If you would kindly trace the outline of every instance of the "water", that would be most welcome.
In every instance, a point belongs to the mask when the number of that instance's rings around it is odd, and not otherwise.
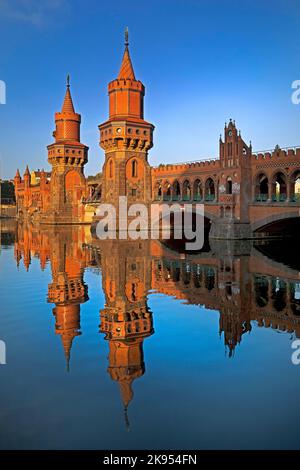
[[[11,449],[299,449],[298,425],[299,419],[300,367],[292,364],[292,343],[300,333],[300,266],[297,244],[280,242],[254,246],[250,243],[214,243],[202,253],[185,255],[166,245],[151,241],[129,242],[108,241],[97,242],[91,238],[88,227],[38,229],[19,226],[2,221],[0,267],[0,339],[6,343],[6,365],[0,365],[0,449]]]

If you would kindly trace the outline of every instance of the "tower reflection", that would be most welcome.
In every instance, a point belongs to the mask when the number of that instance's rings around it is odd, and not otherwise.
[[[7,240],[14,240],[14,253],[17,266],[23,261],[25,269],[29,272],[33,258],[39,258],[41,270],[50,264],[52,280],[48,287],[48,302],[55,304],[53,311],[56,320],[55,333],[61,337],[68,369],[74,339],[81,334],[80,317],[81,304],[88,300],[88,288],[84,280],[84,271],[91,267],[102,273],[102,287],[105,297],[105,305],[100,311],[100,331],[109,345],[108,374],[119,386],[127,423],[127,409],[133,397],[134,381],[145,374],[143,348],[144,340],[154,333],[152,313],[148,306],[148,294],[155,292],[178,299],[183,303],[197,305],[219,312],[219,333],[223,338],[225,349],[229,358],[233,357],[236,349],[247,333],[255,334],[257,327],[270,328],[300,337],[300,267],[284,264],[283,260],[267,256],[268,249],[267,244],[254,246],[251,242],[241,244],[216,242],[206,252],[191,254],[180,254],[157,241],[145,240],[129,241],[111,240],[101,241],[92,239],[87,226],[47,228],[18,225],[14,230],[13,237],[6,237]],[[183,314],[188,314],[182,305]]]
[[[109,341],[109,364],[108,371],[111,378],[119,384],[127,426],[129,426],[127,411],[128,406],[133,397],[132,383],[137,378],[142,376],[145,371],[143,352],[143,340],[154,333],[152,315],[147,304],[147,294],[151,287],[151,261],[149,255],[149,241],[140,242],[107,240],[101,243],[101,252],[102,284],[105,295],[105,308],[100,311],[100,332],[105,334],[105,339]]]

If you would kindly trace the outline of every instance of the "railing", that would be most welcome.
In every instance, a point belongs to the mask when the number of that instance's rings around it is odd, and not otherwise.
[[[272,202],[285,202],[287,198],[287,195],[285,194],[279,194],[277,195],[272,195]]]
[[[211,202],[215,200],[215,195],[213,194],[209,194],[205,195],[205,201],[207,202]]]
[[[268,194],[257,194],[255,197],[255,201],[258,202],[267,202],[268,200]]]
[[[291,202],[300,202],[300,193],[296,193],[298,194],[293,194],[290,199]]]
[[[288,200],[287,194],[283,193],[283,194],[272,195],[270,200],[269,202],[268,194],[259,194],[255,196],[255,202],[265,203],[268,202],[274,203],[279,202],[279,203],[288,202],[300,203],[300,193],[295,194],[291,195],[290,199]]]
[[[202,199],[203,199],[201,195],[194,195],[193,200],[196,201],[202,201]]]

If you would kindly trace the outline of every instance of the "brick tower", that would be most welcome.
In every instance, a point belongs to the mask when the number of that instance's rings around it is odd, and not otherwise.
[[[55,326],[55,334],[60,335],[63,346],[68,370],[70,361],[71,349],[74,338],[81,335],[80,328],[80,305],[88,300],[88,288],[83,279],[84,273],[84,255],[79,238],[80,234],[79,228],[65,227],[49,232],[50,246],[50,254],[52,277],[52,282],[48,286],[48,302],[54,304],[53,313],[56,321]]]
[[[69,77],[68,75],[66,92],[61,112],[55,113],[55,122],[56,128],[53,134],[55,142],[48,146],[48,160],[52,167],[49,211],[42,217],[42,222],[51,224],[55,223],[60,224],[78,223],[84,221],[84,208],[80,201],[85,196],[86,186],[83,169],[87,161],[88,147],[80,142],[80,131],[81,115],[75,112],[70,91]]]
[[[147,304],[147,294],[151,287],[151,269],[150,246],[149,240],[142,240],[138,245],[135,241],[103,240],[101,244],[101,257],[102,283],[105,296],[105,308],[100,311],[100,332],[105,334],[105,338],[109,343],[109,363],[108,372],[111,378],[119,384],[125,415],[126,422],[128,425],[127,408],[133,397],[133,391],[132,387],[134,380],[142,376],[145,371],[143,348],[144,339],[153,334],[153,328],[152,315]]]
[[[219,202],[220,206],[219,223],[215,224],[212,230],[212,235],[218,238],[246,238],[250,235],[249,212],[249,204],[251,201],[251,183],[252,179],[251,164],[252,147],[247,145],[242,138],[240,131],[237,130],[235,122],[230,119],[229,124],[225,124],[224,133],[224,141],[220,138],[220,173],[218,182]]]
[[[151,202],[151,172],[148,160],[148,151],[153,145],[152,141],[154,126],[144,120],[144,102],[145,88],[141,81],[136,80],[129,52],[128,30],[125,30],[125,49],[118,77],[109,83],[108,87],[109,101],[109,119],[99,126],[100,134],[100,146],[105,152],[105,162],[103,166],[103,185],[102,196],[103,202],[113,203],[118,207],[119,196],[127,196],[129,205],[135,202],[146,203]]]

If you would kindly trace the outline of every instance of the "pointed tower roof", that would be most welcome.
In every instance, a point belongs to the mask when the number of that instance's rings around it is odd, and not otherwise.
[[[64,113],[75,113],[75,111],[71,95],[70,90],[70,78],[68,74],[67,79],[67,87],[65,96],[61,112]]]
[[[16,172],[15,178],[20,178],[20,173],[18,168]]]
[[[25,177],[25,175],[30,176],[30,173],[28,165],[27,164],[26,169],[24,175]]]
[[[63,346],[66,360],[66,368],[68,373],[70,370],[70,364],[71,350],[74,337],[72,334],[67,334],[69,333],[64,334],[64,332],[61,336]]]
[[[119,72],[118,79],[128,79],[135,80],[135,76],[129,52],[128,32],[128,28],[126,28],[125,33],[125,50],[123,56],[121,67]]]

